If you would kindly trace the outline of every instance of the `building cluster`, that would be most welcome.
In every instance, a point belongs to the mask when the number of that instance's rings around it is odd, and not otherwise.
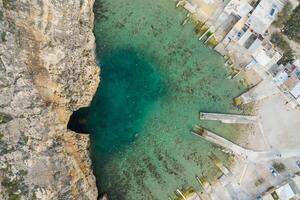
[[[283,9],[288,0],[231,0],[226,4],[220,0],[188,0],[186,1],[180,1],[185,9],[194,14],[198,20],[209,27],[203,34],[209,34],[208,40],[214,40],[218,42],[213,48],[224,56],[229,57],[235,67],[242,68],[247,70],[252,69],[260,71],[259,76],[263,72],[267,74],[271,77],[293,107],[300,105],[300,60],[296,60],[284,66],[277,64],[283,55],[282,50],[277,48],[270,40],[270,35],[268,31],[271,25]],[[204,38],[202,33],[201,38]],[[260,77],[264,79],[266,77]]]
[[[189,13],[183,24],[185,24],[190,16],[197,20],[196,32],[200,40],[209,45],[226,58],[226,64],[231,63],[227,66],[233,66],[239,69],[243,69],[254,79],[252,88],[237,98],[235,104],[246,103],[260,100],[269,96],[280,93],[284,95],[286,103],[294,107],[299,107],[300,103],[300,58],[283,65],[280,61],[283,56],[283,50],[279,48],[271,42],[270,37],[272,23],[276,20],[279,13],[284,9],[287,4],[288,0],[186,0],[182,0],[177,3],[190,12]],[[283,183],[271,188],[266,192],[258,196],[256,200],[300,200],[300,176],[298,174]]]
[[[273,80],[276,84],[281,90],[284,94],[290,100],[290,104],[294,107],[298,105],[300,105],[300,60],[298,59],[297,59],[292,62],[285,65],[274,65],[269,69],[269,73],[273,76]]]
[[[281,50],[275,47],[268,38],[268,30],[271,25],[280,11],[284,8],[286,1],[280,0],[262,0],[251,9],[251,5],[247,1],[237,0],[233,0],[225,7],[224,12],[229,13],[232,15],[238,15],[240,18],[238,22],[232,28],[219,45],[220,46],[228,51],[228,50],[232,49],[233,54],[238,54],[237,57],[243,59],[247,64],[243,63],[246,69],[250,69],[252,68],[267,72],[267,74],[272,75],[274,81],[293,107],[300,105],[300,60],[297,59],[292,62],[285,65],[277,65],[278,61],[282,58]],[[241,56],[239,52],[243,52]],[[245,15],[246,11],[249,13]]]
[[[235,60],[237,64],[248,69],[256,65],[259,65],[264,68],[268,69],[279,61],[283,54],[268,40],[268,30],[280,11],[284,8],[286,1],[282,0],[263,0],[255,2],[246,0],[231,0],[226,6],[219,17],[231,22],[234,17],[238,21],[234,21],[225,27],[225,29],[230,31],[224,36],[221,31],[216,31],[216,37],[220,42],[216,48],[216,50],[223,54],[229,53],[231,57]],[[222,23],[223,29],[224,30],[225,23]]]
[[[260,195],[255,199],[260,200],[299,200],[300,198],[300,177],[297,175],[293,177],[286,182],[274,188],[272,188],[268,191],[262,195]]]

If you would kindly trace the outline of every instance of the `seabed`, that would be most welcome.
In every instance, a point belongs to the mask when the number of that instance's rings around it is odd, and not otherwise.
[[[192,188],[197,191],[202,190],[195,176],[205,176],[210,181],[223,173],[208,156],[212,154],[226,166],[230,165],[230,157],[212,144],[190,134],[190,130],[196,123],[204,127],[221,129],[226,134],[234,138],[238,137],[237,133],[234,128],[225,127],[217,122],[208,123],[199,121],[198,111],[226,113],[240,113],[238,109],[234,107],[232,99],[242,93],[245,88],[238,80],[229,80],[223,57],[199,41],[194,30],[194,25],[189,20],[184,26],[180,25],[187,13],[178,11],[175,7],[177,2],[173,0],[162,0],[158,1],[146,0],[95,0],[95,32],[97,43],[97,54],[101,69],[101,83],[98,91],[90,107],[79,111],[73,115],[73,127],[78,130],[91,133],[91,154],[93,162],[93,167],[100,193],[106,192],[113,200],[129,200],[160,199],[164,200],[178,196],[175,192],[177,188]],[[82,119],[84,123],[75,125]]]

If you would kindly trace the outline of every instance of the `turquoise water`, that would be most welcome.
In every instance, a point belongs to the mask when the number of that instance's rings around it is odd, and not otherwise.
[[[185,188],[191,186],[198,190],[200,189],[194,175],[216,176],[221,174],[207,157],[212,152],[227,165],[229,160],[223,153],[213,146],[190,133],[192,126],[198,123],[198,111],[223,112],[239,112],[232,106],[232,98],[241,93],[243,88],[237,81],[224,79],[228,76],[221,56],[198,41],[194,33],[192,24],[180,25],[186,13],[182,10],[175,9],[176,0],[95,0],[95,32],[97,43],[97,54],[99,63],[101,67],[101,83],[90,107],[80,110],[73,115],[69,127],[79,132],[91,132],[91,154],[98,187],[100,192],[107,192],[113,200],[136,200],[159,199],[165,200],[174,196],[175,188]],[[209,123],[205,126],[216,127],[228,134],[235,134],[234,129],[220,128],[220,124]]]

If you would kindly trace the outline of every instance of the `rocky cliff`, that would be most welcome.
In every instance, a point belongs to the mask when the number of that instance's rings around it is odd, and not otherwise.
[[[99,83],[99,69],[95,62],[95,43],[92,31],[93,27],[93,0],[0,0],[0,151],[0,199],[58,199],[62,200],[77,199],[97,199],[97,192],[88,151],[89,141],[88,135],[77,134],[67,129],[67,123],[71,113],[81,107],[88,106]]]

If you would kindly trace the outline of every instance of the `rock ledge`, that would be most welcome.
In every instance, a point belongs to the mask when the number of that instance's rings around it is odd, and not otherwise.
[[[82,107],[88,106],[99,84],[99,68],[95,62],[95,41],[93,33],[93,6],[94,0],[0,0],[0,136],[0,199],[41,199],[45,200],[52,199],[66,200],[70,199],[83,200],[97,199],[97,190],[94,176],[92,172],[88,149],[89,145],[89,136],[75,133],[67,129],[67,123],[72,112]]]

